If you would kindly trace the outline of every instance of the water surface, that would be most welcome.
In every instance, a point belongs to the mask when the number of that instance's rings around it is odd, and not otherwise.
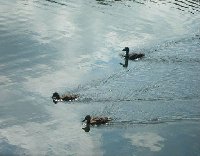
[[[75,2],[71,0],[10,0],[0,2],[0,96],[0,155],[123,155],[192,155],[197,156],[200,152],[200,126],[200,69],[200,4],[198,0],[160,0],[150,1],[140,0],[134,1],[118,0],[79,0]],[[87,114],[98,116],[110,116],[113,120],[107,125],[96,127],[90,127],[90,132],[86,133],[82,130],[83,126],[81,122]],[[54,104],[50,97],[55,90],[61,94],[68,93],[75,93],[81,95],[78,101]],[[124,63],[124,59],[120,56],[124,52],[120,51],[127,45],[132,52],[141,52],[145,54],[145,58],[134,61],[129,61],[127,69],[119,64]]]

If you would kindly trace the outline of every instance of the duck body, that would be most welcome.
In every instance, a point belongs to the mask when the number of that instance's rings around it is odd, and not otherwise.
[[[111,121],[111,119],[107,117],[92,117],[89,115],[88,114],[82,122],[87,121],[87,125],[99,125],[109,123],[107,122]]]
[[[78,95],[64,95],[60,98],[64,101],[69,101],[76,100],[78,97]]]
[[[130,53],[128,59],[133,60],[141,58],[145,56],[145,55],[141,53],[137,54],[138,53],[132,53],[131,55]]]
[[[125,59],[133,60],[138,59],[139,59],[145,56],[145,54],[141,53],[133,53],[129,54],[129,49],[130,48],[126,47],[121,51],[125,51],[126,53],[125,57],[124,55]]]
[[[56,104],[57,102],[64,101],[69,101],[76,100],[78,97],[78,95],[70,95],[68,94],[60,96],[57,92],[54,92],[52,98],[54,103]]]

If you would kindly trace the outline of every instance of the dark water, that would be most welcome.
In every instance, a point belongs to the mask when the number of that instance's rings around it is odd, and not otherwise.
[[[0,0],[0,7],[0,109],[0,155],[103,155],[107,156],[114,155],[132,155],[136,156],[165,155],[199,156],[200,150],[200,36],[200,0],[135,0],[131,1],[121,0],[79,0],[75,1],[69,0],[10,0],[6,1]],[[99,116],[108,116],[114,119],[109,125],[90,127],[90,132],[86,133],[82,130],[83,126],[81,122],[87,114]],[[50,97],[55,90],[61,93],[77,93],[81,98],[77,101],[54,105]],[[145,58],[134,61],[129,61],[126,69],[119,64],[125,62],[120,56],[125,45],[129,47],[131,51],[145,53]]]

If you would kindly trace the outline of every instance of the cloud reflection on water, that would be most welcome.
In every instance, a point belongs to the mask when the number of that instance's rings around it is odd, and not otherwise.
[[[0,138],[5,140],[8,143],[29,150],[27,154],[62,155],[70,154],[85,155],[102,155],[104,149],[100,151],[101,141],[101,133],[95,133],[95,130],[85,134],[81,128],[80,118],[83,112],[80,108],[91,106],[91,109],[86,108],[85,112],[108,114],[112,112],[118,117],[130,120],[137,118],[149,117],[151,113],[162,116],[166,112],[173,116],[174,112],[189,113],[191,109],[186,100],[184,105],[180,98],[185,90],[186,96],[188,91],[192,94],[197,91],[195,83],[191,83],[191,75],[197,83],[199,79],[192,75],[197,72],[197,67],[193,68],[190,73],[178,71],[189,77],[181,77],[189,82],[188,88],[182,86],[179,75],[177,75],[177,65],[171,64],[166,66],[161,63],[156,65],[151,62],[143,62],[134,67],[126,73],[119,72],[118,52],[122,47],[129,46],[133,49],[151,45],[151,43],[161,45],[157,43],[167,39],[178,38],[185,34],[195,33],[199,26],[195,19],[196,15],[192,17],[187,14],[183,16],[178,10],[173,10],[166,5],[157,6],[152,3],[148,5],[140,5],[130,2],[130,7],[119,4],[115,7],[109,8],[105,6],[94,5],[93,1],[80,1],[72,4],[76,7],[69,7],[67,4],[61,7],[56,3],[49,5],[40,1],[17,1],[17,5],[13,2],[4,1],[5,5],[1,6],[0,23],[3,27],[1,30],[4,35],[0,40],[3,44],[2,61],[5,65],[0,65],[1,68],[6,67],[2,73],[6,73],[0,77],[0,83],[6,84],[10,84],[14,81],[15,85],[2,87],[2,101],[1,112],[4,118],[1,122],[10,124],[1,129]],[[50,97],[54,91],[70,90],[87,81],[97,80],[99,79],[103,80],[97,85],[87,87],[90,89],[82,91],[100,102],[88,102],[86,106],[79,104],[73,105],[60,104],[55,106],[50,101]],[[145,133],[125,134],[125,138],[131,141],[133,146],[144,147],[156,152],[163,149],[165,139],[157,134],[145,132]],[[158,105],[155,106],[155,100],[168,96],[171,101],[162,105],[157,101]],[[142,112],[136,113],[139,108],[134,107],[132,101],[138,103],[138,98],[141,102],[140,104]],[[15,54],[12,57],[8,57],[6,52]],[[123,100],[128,98],[130,105],[126,104]],[[170,55],[168,51],[164,51],[163,56]],[[107,99],[108,107],[102,105]],[[167,83],[168,78],[177,84],[176,86],[170,81]],[[41,121],[41,119],[44,114],[48,117]],[[145,99],[152,99],[152,103],[147,100],[145,104]],[[158,57],[156,51],[153,60]],[[180,101],[182,104],[177,104],[176,100]],[[106,75],[108,74],[106,79],[101,78]],[[176,51],[180,51],[180,48],[175,48]],[[174,48],[170,52],[174,54]],[[22,2],[27,4],[22,6]],[[155,78],[159,78],[159,83]],[[194,112],[199,109],[193,109]],[[46,98],[40,99],[41,96]],[[145,65],[149,65],[147,69]],[[130,84],[134,84],[133,88]],[[157,86],[161,86],[159,90]],[[35,121],[37,117],[39,121]],[[107,138],[103,141],[107,142]],[[174,95],[175,92],[178,96]]]
[[[51,120],[41,123],[31,122],[21,125],[15,125],[2,129],[1,128],[0,138],[4,138],[4,141],[11,145],[14,145],[20,148],[26,149],[29,151],[24,151],[26,156],[27,155],[74,155],[72,154],[79,155],[102,155],[102,152],[100,150],[100,142],[98,141],[101,137],[101,134],[96,134],[93,140],[90,135],[82,132],[81,123],[73,108],[68,108],[64,105],[59,105],[58,108],[50,107],[47,108],[49,113],[50,113],[53,120]]]
[[[149,148],[150,151],[156,152],[160,151],[164,147],[164,143],[165,139],[159,135],[155,133],[147,132],[137,132],[139,133],[131,134],[125,134],[125,138],[130,139],[131,142],[133,146],[148,148]]]

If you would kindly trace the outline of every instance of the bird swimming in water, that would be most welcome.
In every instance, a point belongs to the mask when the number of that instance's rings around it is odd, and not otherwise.
[[[60,96],[57,92],[54,92],[52,98],[54,103],[57,104],[57,102],[66,101],[70,101],[75,100],[80,96],[76,95],[68,95],[68,94]]]
[[[96,125],[105,124],[109,122],[110,120],[111,122],[111,118],[105,117],[92,117],[89,115],[87,115],[83,121],[81,122],[83,122],[88,121],[86,122],[88,126],[89,125]]]
[[[125,51],[126,53],[125,57],[124,55],[125,59],[133,60],[141,58],[145,56],[145,54],[141,53],[133,53],[129,54],[129,47],[125,47],[122,51]]]

